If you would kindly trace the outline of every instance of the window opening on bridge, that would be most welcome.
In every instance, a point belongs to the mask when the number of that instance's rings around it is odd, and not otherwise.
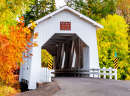
[[[53,57],[47,50],[43,49],[41,49],[41,67],[48,67],[48,69],[52,69],[53,67]]]

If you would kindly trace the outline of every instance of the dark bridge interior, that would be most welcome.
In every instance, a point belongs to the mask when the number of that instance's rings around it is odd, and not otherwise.
[[[65,33],[61,34],[57,33],[53,35],[42,47],[42,49],[46,49],[53,57],[54,55],[53,68],[56,69],[65,69],[80,68],[80,69],[83,68],[83,47],[84,47],[88,46],[75,34],[66,34],[68,33],[64,34]]]

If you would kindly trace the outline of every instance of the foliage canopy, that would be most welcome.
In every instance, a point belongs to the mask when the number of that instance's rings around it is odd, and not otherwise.
[[[118,15],[114,14],[115,15],[108,15],[105,19],[103,18],[100,22],[104,27],[103,29],[99,29],[97,32],[98,48],[99,56],[100,66],[101,68],[105,66],[108,67],[113,67],[114,69],[114,53],[117,52],[118,62],[118,79],[125,79],[129,77],[130,73],[130,65],[128,63],[129,56],[128,55],[128,38],[127,40],[128,35],[127,31],[128,29],[128,25],[126,23],[124,18]]]
[[[104,17],[105,17],[109,14],[114,14],[116,11],[116,5],[115,0],[66,0],[66,4],[70,7],[73,8],[86,16],[87,16],[96,21],[97,21],[103,18]]]
[[[54,11],[55,11],[56,7],[55,2],[55,0],[36,0],[33,2],[34,3],[29,6],[30,7],[30,11],[25,11],[27,12],[23,15],[25,18],[25,26],[27,26],[30,22],[30,20],[34,21]]]
[[[9,28],[10,26],[14,26],[18,23],[17,22],[15,19],[22,14],[23,14],[24,11],[29,10],[29,7],[28,7],[32,2],[34,0],[0,0],[0,33],[4,34],[8,34],[9,36],[9,30],[10,32]]]

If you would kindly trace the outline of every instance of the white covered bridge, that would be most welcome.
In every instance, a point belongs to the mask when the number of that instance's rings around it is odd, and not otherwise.
[[[21,83],[23,79],[27,81],[28,87],[28,89],[35,89],[36,87],[36,82],[41,82],[41,81],[45,82],[51,80],[40,80],[45,78],[41,78],[41,69],[42,71],[41,64],[41,49],[45,49],[54,57],[53,66],[54,70],[61,69],[84,69],[99,68],[99,64],[98,53],[97,45],[96,30],[104,27],[101,25],[89,18],[74,10],[67,6],[65,6],[44,17],[36,21],[37,25],[34,30],[34,32],[38,32],[38,38],[31,41],[37,41],[38,46],[37,47],[33,47],[28,53],[29,54],[33,54],[32,58],[31,59],[27,58],[25,60],[27,61],[21,66],[20,71],[20,76],[19,80]],[[55,75],[58,76],[58,74]],[[50,73],[46,74],[47,75]]]

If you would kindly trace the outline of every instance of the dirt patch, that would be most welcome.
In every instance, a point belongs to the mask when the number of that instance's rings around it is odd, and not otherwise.
[[[57,92],[58,90],[59,92],[59,88],[56,82],[51,82],[46,84],[45,84],[42,86],[41,86],[38,88],[37,89],[24,92],[13,95],[15,96],[51,96]]]

